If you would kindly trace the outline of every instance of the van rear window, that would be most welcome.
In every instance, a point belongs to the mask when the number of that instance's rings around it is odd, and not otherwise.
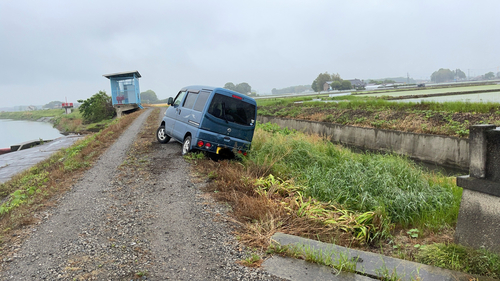
[[[207,112],[217,118],[231,122],[244,125],[250,125],[254,122],[255,114],[255,105],[253,105],[233,97],[229,97],[216,93],[213,98]]]

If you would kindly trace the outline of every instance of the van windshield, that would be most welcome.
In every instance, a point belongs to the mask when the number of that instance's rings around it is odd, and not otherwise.
[[[216,93],[213,98],[209,107],[208,112],[215,117],[226,121],[244,125],[253,125],[255,116],[255,105],[250,104],[236,98],[230,97]]]

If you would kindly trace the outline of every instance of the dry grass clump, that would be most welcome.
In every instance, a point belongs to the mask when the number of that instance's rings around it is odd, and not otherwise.
[[[329,204],[322,203],[310,198],[305,199],[291,180],[287,182],[274,178],[270,173],[265,177],[258,178],[254,175],[264,175],[263,171],[254,162],[244,166],[242,163],[227,160],[216,162],[207,159],[195,162],[196,170],[203,170],[212,180],[205,188],[206,191],[211,192],[216,199],[229,203],[232,207],[232,215],[241,227],[238,233],[241,242],[250,247],[265,249],[269,246],[270,238],[277,231],[304,237],[317,239],[327,242],[334,242],[344,245],[360,245],[366,243],[370,235],[370,228],[374,228],[373,224],[378,218],[373,214],[367,214],[370,221],[362,222],[359,219],[362,214],[337,209]],[[357,234],[365,230],[365,234]]]

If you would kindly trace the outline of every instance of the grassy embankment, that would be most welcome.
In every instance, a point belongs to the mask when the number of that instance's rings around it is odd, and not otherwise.
[[[190,156],[198,171],[204,171],[211,181],[207,188],[216,198],[227,202],[233,207],[233,214],[242,227],[239,233],[240,240],[248,246],[264,249],[268,248],[270,237],[277,231],[341,245],[366,250],[470,273],[499,278],[500,274],[500,257],[485,251],[477,251],[452,244],[452,239],[460,202],[462,189],[455,185],[455,179],[425,172],[410,160],[397,155],[359,154],[324,140],[317,136],[309,136],[269,124],[258,125],[249,155],[240,162],[203,160],[200,154]]]
[[[81,133],[96,132],[108,125],[113,120],[105,120],[97,123],[87,124],[83,123],[81,114],[78,109],[74,109],[71,114],[66,115],[64,109],[51,109],[47,110],[26,111],[18,112],[0,112],[0,119],[27,120],[35,121],[47,117],[53,117],[50,121],[61,133]]]
[[[312,102],[312,97],[305,98],[301,97],[274,99],[258,100],[258,115],[300,119],[364,127],[388,129],[408,132],[445,135],[463,137],[467,137],[469,133],[469,126],[476,124],[494,124],[500,127],[500,103],[484,103],[452,102],[440,103],[434,102],[408,103],[387,101],[381,98],[375,98],[351,96],[329,98],[338,102]],[[305,101],[302,103],[294,103],[297,101]]]
[[[2,204],[0,206],[0,252],[3,253],[11,248],[3,245],[11,245],[13,241],[24,236],[23,226],[37,222],[39,219],[36,214],[42,210],[55,204],[55,199],[69,189],[74,182],[79,178],[85,170],[89,169],[96,160],[121,134],[142,111],[139,111],[121,118],[109,121],[105,128],[98,132],[87,136],[70,147],[54,154],[48,159],[17,175],[11,180],[0,185],[0,196]]]

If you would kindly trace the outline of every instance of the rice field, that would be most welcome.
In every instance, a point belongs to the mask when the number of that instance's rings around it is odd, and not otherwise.
[[[363,96],[369,97],[391,96],[389,97],[397,96],[420,95],[445,94],[446,93],[460,92],[473,91],[485,91],[494,90],[498,89],[500,93],[500,85],[497,84],[495,85],[468,86],[460,87],[440,88],[426,89],[419,89],[403,91],[399,91],[381,92],[363,95],[363,94],[356,96],[365,97]]]
[[[500,91],[496,92],[492,92],[475,94],[466,94],[458,95],[442,96],[423,98],[408,99],[398,100],[393,100],[399,102],[414,102],[416,103],[424,101],[425,102],[440,102],[438,103],[447,102],[466,102],[473,103],[477,102],[480,103],[491,102],[500,103]]]

